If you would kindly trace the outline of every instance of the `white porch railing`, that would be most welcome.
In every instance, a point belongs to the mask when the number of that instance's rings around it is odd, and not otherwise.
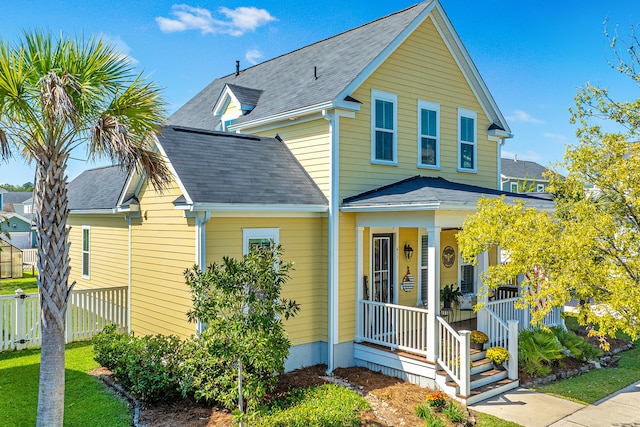
[[[525,309],[519,309],[515,307],[515,303],[518,299],[518,297],[486,302],[486,307],[492,311],[494,315],[505,322],[509,320],[517,320],[518,322],[519,330],[529,328],[531,319],[529,310]],[[543,324],[549,327],[562,325],[561,312],[560,307],[554,307],[543,319]]]
[[[443,368],[452,379],[459,385],[460,393],[466,396],[470,396],[470,331],[463,331],[457,332],[440,316],[436,316],[438,330],[439,342],[437,356],[439,365]]]
[[[127,329],[127,286],[108,288],[73,290],[69,299],[66,318],[66,342],[87,340],[100,331],[106,324],[117,323],[123,331]],[[25,294],[19,289],[15,295],[0,296],[0,351],[11,350],[18,350],[35,347],[41,345],[39,293],[33,293]]]
[[[427,310],[422,308],[410,307],[364,300],[359,301],[362,318],[361,336],[357,340],[404,350],[418,354],[427,355]]]

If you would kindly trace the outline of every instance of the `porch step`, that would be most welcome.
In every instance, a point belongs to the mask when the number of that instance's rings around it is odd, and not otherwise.
[[[497,370],[492,368],[492,369],[475,374],[471,376],[470,381],[470,389],[474,390],[491,383],[497,382],[508,377],[508,372],[505,370]]]
[[[471,390],[471,395],[467,396],[457,395],[457,397],[466,401],[466,405],[471,405],[490,398],[515,388],[519,387],[519,380],[512,380],[505,378],[495,382],[493,382]]]
[[[473,363],[471,369],[471,376],[493,369],[493,364],[490,360],[485,358],[480,358],[482,359],[474,360],[472,359]]]

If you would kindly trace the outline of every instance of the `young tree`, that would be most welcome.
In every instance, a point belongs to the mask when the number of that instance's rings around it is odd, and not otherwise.
[[[150,142],[164,120],[164,105],[157,86],[135,72],[129,59],[98,38],[75,40],[61,36],[57,39],[46,31],[26,32],[16,44],[0,41],[0,159],[6,159],[15,153],[36,164],[34,207],[38,237],[38,282],[41,304],[42,345],[37,418],[39,426],[61,426],[63,421],[64,399],[64,334],[67,300],[71,288],[68,284],[69,267],[67,219],[68,215],[66,166],[72,150],[82,144],[86,145],[89,159],[110,158],[129,171],[137,167],[160,189],[168,181],[169,173],[161,157],[152,150]]]
[[[292,263],[281,261],[281,248],[255,247],[240,260],[225,257],[221,264],[213,263],[204,271],[194,268],[185,272],[186,281],[192,295],[193,309],[187,315],[191,322],[199,321],[206,325],[199,338],[187,344],[193,357],[185,362],[187,374],[191,381],[189,385],[196,397],[219,402],[230,408],[239,401],[240,410],[244,412],[247,406],[251,408],[256,406],[260,399],[277,385],[276,373],[284,373],[284,361],[289,353],[290,342],[286,335],[282,321],[294,316],[300,310],[297,302],[280,298],[282,287],[288,279]]]
[[[459,240],[462,256],[469,260],[493,245],[499,245],[510,257],[506,265],[490,267],[484,279],[489,286],[496,286],[523,272],[530,276],[522,282],[524,301],[532,309],[533,319],[539,321],[554,305],[561,306],[573,297],[581,301],[579,321],[599,325],[592,333],[604,337],[620,330],[635,338],[640,334],[640,146],[638,139],[640,128],[640,100],[625,102],[612,99],[606,89],[587,85],[576,95],[576,106],[571,109],[573,122],[579,125],[577,132],[579,144],[567,148],[563,165],[568,172],[566,179],[551,173],[549,191],[555,195],[556,209],[551,213],[537,212],[520,204],[508,205],[501,200],[480,202],[479,211],[465,222]],[[618,63],[613,67],[640,85],[640,75],[635,71],[640,64],[639,42],[634,32],[622,53],[618,48],[619,39],[611,39]],[[606,131],[600,124],[608,125]]]

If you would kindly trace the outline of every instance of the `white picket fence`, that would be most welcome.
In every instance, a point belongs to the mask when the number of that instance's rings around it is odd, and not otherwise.
[[[118,324],[121,330],[127,330],[127,317],[128,307],[126,286],[93,289],[74,289],[70,295],[66,317],[66,343],[90,339],[107,325],[113,323]],[[38,293],[23,294],[19,289],[15,295],[0,296],[0,351],[19,350],[40,346],[41,342],[40,325],[40,302]]]

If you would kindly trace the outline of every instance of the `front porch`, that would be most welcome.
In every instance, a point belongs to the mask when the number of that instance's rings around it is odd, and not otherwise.
[[[484,400],[518,386],[518,332],[529,325],[529,311],[515,308],[516,297],[488,301],[477,316],[449,324],[440,314],[435,315],[437,326],[433,331],[428,326],[428,309],[402,306],[361,300],[362,325],[361,332],[354,346],[354,357],[358,365],[426,387],[439,388],[462,403],[471,404]],[[485,358],[485,350],[495,345],[508,349],[510,357],[505,370],[495,369],[491,362]],[[482,350],[471,349],[469,332],[474,329],[484,330],[490,338]],[[556,309],[543,320],[547,326],[561,325],[560,310]],[[435,341],[435,348],[429,349],[429,341]],[[428,357],[435,352],[435,358]]]

